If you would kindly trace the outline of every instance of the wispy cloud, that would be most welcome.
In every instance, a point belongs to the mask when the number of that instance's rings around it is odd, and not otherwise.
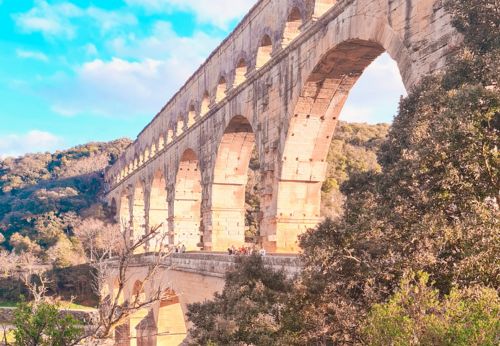
[[[163,12],[184,11],[194,13],[198,22],[211,24],[226,30],[230,23],[246,14],[257,1],[255,0],[173,0],[167,1],[163,0],[124,0],[130,5],[142,8],[151,12]]]
[[[48,39],[62,38],[63,39],[72,39],[77,35],[79,25],[76,20],[84,20],[86,27],[91,26],[98,27],[102,32],[106,32],[117,27],[124,25],[133,25],[137,23],[136,17],[129,13],[124,13],[113,11],[107,11],[94,7],[82,8],[68,2],[64,2],[56,4],[50,4],[43,0],[36,0],[35,5],[29,11],[22,13],[17,13],[12,15],[17,27],[24,33],[31,33],[38,32]]]
[[[117,38],[109,43],[109,49],[115,53],[115,57],[109,60],[95,59],[78,66],[75,70],[75,77],[71,79],[57,80],[57,89],[52,89],[54,82],[47,92],[53,104],[52,109],[58,113],[66,116],[79,114],[90,113],[115,117],[152,116],[161,109],[171,96],[206,58],[222,38],[215,38],[199,32],[188,38],[178,36],[172,29],[169,23],[159,22],[154,25],[152,35],[141,39],[131,35]]]
[[[10,157],[14,157],[28,153],[39,152],[52,151],[63,145],[63,140],[57,136],[48,132],[36,130],[32,130],[23,134],[10,134],[0,137],[0,158]]]
[[[41,61],[46,62],[49,60],[47,56],[43,53],[42,52],[25,50],[21,49],[17,49],[16,51],[16,55],[20,58],[27,59],[32,59]]]

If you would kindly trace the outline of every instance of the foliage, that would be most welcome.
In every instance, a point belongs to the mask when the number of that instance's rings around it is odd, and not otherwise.
[[[498,10],[491,11],[493,1],[482,1],[482,6],[470,6],[470,1],[454,0],[448,2],[448,6],[465,38],[465,46],[450,62],[449,68],[442,74],[426,77],[401,103],[399,113],[378,155],[381,170],[352,174],[340,189],[346,194],[345,215],[336,221],[329,220],[304,236],[301,241],[306,266],[302,280],[303,294],[310,303],[296,313],[311,317],[304,324],[302,334],[310,336],[305,342],[315,342],[324,337],[341,344],[361,343],[360,324],[372,305],[384,302],[393,293],[402,277],[408,272],[427,271],[441,294],[451,294],[453,287],[460,289],[472,286],[499,287],[500,265],[498,255],[500,247],[498,194],[500,190],[500,162],[498,156],[498,142],[500,127],[498,75],[489,72],[499,70],[498,59],[490,58],[491,54],[498,56]],[[496,23],[489,30],[481,29],[484,36],[475,37],[478,25],[482,25]],[[312,326],[323,326],[318,334],[313,332]],[[317,314],[306,314],[313,309]]]
[[[264,266],[261,256],[253,255],[249,257],[238,257],[235,268],[227,273],[225,286],[223,292],[216,295],[214,301],[193,304],[188,307],[188,318],[194,325],[192,332],[193,344],[200,345],[214,344],[219,345],[241,345],[246,344],[265,345],[276,344],[272,341],[281,333],[280,326],[285,313],[285,302],[292,289],[292,285],[283,272],[276,272]]]
[[[79,323],[75,318],[68,314],[61,314],[57,305],[54,305],[47,302],[43,302],[37,305],[22,302],[17,305],[15,312],[14,327],[15,345],[20,346],[65,346],[74,345],[80,340],[83,335],[83,330]]]
[[[373,305],[363,328],[363,334],[366,344],[377,346],[394,345],[447,345],[451,346],[468,345],[497,345],[500,340],[500,298],[495,290],[486,288],[454,289],[444,299],[440,299],[439,291],[429,286],[429,276],[423,272],[419,274],[407,276],[402,280],[400,288],[387,303]]]

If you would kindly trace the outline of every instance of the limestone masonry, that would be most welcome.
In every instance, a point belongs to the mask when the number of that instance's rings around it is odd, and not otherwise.
[[[268,253],[297,253],[297,236],[319,223],[321,186],[326,174],[326,157],[338,117],[350,90],[365,68],[385,50],[397,63],[406,88],[411,89],[424,75],[443,69],[448,56],[460,42],[460,37],[454,30],[440,0],[262,0],[257,3],[229,37],[220,45],[138,136],[136,140],[106,173],[107,199],[116,212],[116,217],[125,229],[131,229],[131,238],[138,238],[150,227],[161,224],[171,244],[184,244],[188,251],[224,251],[231,245],[239,246],[244,243],[245,219],[245,189],[250,158],[255,147],[259,157],[262,187],[259,192],[261,203],[260,241]],[[171,281],[190,289],[199,300],[207,299],[224,284],[222,278],[190,270],[188,263]],[[178,326],[181,336],[185,331],[186,326]],[[182,311],[171,309],[182,318]]]

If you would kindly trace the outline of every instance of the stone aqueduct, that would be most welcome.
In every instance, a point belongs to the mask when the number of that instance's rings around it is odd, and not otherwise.
[[[445,11],[442,0],[260,0],[231,34],[211,55],[138,136],[136,140],[106,173],[107,199],[117,212],[117,220],[133,233],[130,237],[140,237],[148,227],[162,224],[171,244],[183,243],[189,250],[224,251],[231,245],[244,243],[245,217],[245,189],[249,164],[254,147],[259,155],[261,179],[260,186],[261,211],[260,232],[262,245],[271,253],[296,253],[298,235],[319,223],[321,188],[326,172],[326,157],[339,114],[353,85],[372,61],[385,51],[396,61],[406,88],[410,89],[424,75],[441,69],[460,39],[450,24],[450,17]],[[220,277],[218,282],[197,299],[207,299],[223,285]],[[197,275],[201,283],[206,277]]]

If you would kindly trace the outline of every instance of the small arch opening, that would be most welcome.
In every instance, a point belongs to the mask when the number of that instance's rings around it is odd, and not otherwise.
[[[205,92],[203,96],[203,99],[201,105],[200,116],[203,116],[209,112],[209,109],[210,101],[208,92]]]
[[[314,10],[314,15],[315,17],[319,17],[323,15],[334,6],[337,2],[337,0],[317,0],[315,1]]]
[[[173,140],[174,135],[174,131],[173,129],[169,129],[167,132],[167,145],[171,143]]]
[[[222,76],[219,80],[216,92],[216,102],[219,102],[225,98],[227,89],[227,83],[225,78],[223,77]]]
[[[182,115],[179,115],[177,119],[176,136],[180,136],[184,131],[185,123],[184,119]]]
[[[195,106],[192,104],[191,104],[188,111],[188,128],[194,125],[195,121],[196,114],[195,110]]]
[[[266,34],[262,39],[259,47],[257,52],[256,67],[258,69],[262,67],[271,59],[272,49],[272,41],[269,35]]]
[[[248,71],[248,65],[244,58],[240,59],[236,67],[235,72],[235,84],[236,86],[242,84],[246,79],[246,75]]]
[[[284,48],[289,45],[300,33],[300,28],[303,22],[302,17],[300,11],[296,6],[291,11],[288,17],[285,27],[283,35],[283,40],[282,44]]]
[[[158,150],[160,150],[164,149],[165,144],[165,140],[163,136],[161,134],[158,141]]]

